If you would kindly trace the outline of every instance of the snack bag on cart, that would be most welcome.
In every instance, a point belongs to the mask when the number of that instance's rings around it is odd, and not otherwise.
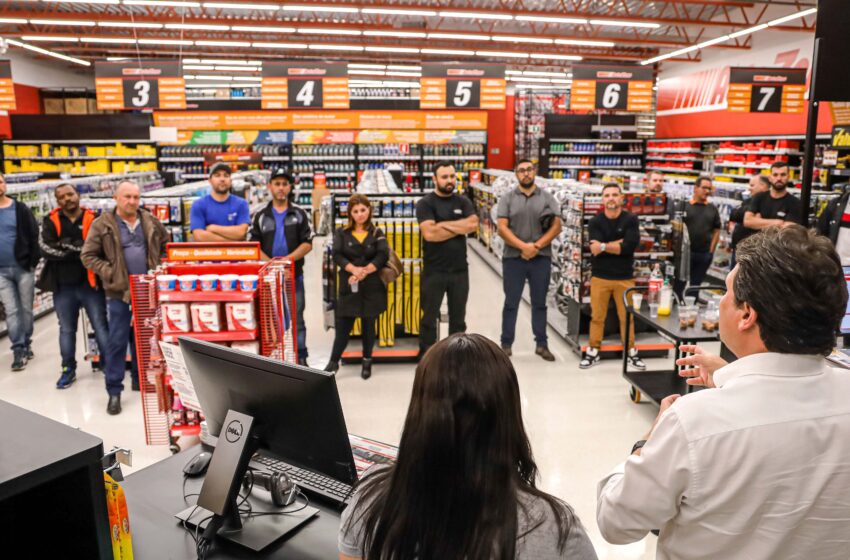
[[[104,473],[104,481],[110,528],[110,533],[113,551],[114,560],[133,560],[132,539],[129,522],[129,515],[124,490],[108,473]]]

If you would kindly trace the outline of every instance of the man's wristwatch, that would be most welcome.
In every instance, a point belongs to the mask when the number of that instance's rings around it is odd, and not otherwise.
[[[634,454],[637,450],[641,449],[647,442],[647,440],[639,440],[639,441],[635,443],[632,449],[630,454]]]
[[[600,246],[600,251],[605,253],[607,245],[606,243],[601,243]]]

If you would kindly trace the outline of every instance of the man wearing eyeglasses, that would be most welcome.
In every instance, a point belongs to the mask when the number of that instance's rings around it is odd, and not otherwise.
[[[712,181],[710,177],[702,175],[696,181],[692,198],[685,206],[684,221],[688,229],[691,253],[690,264],[690,286],[698,286],[702,283],[713,260],[713,255],[719,239],[721,227],[721,221],[718,209],[707,200],[713,191]]]
[[[551,241],[561,233],[560,207],[552,194],[535,186],[536,166],[529,160],[523,159],[517,163],[515,171],[519,186],[500,198],[497,210],[498,233],[505,241],[502,263],[505,298],[502,317],[501,345],[506,354],[511,355],[519,304],[526,281],[529,285],[532,311],[532,326],[536,348],[535,353],[548,361],[554,361],[555,357],[548,348],[546,299],[551,273]]]

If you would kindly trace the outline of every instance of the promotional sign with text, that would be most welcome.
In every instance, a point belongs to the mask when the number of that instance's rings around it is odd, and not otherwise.
[[[766,68],[734,67],[730,70],[730,78],[727,99],[727,104],[729,112],[756,113],[786,113],[795,114],[804,112],[807,70],[803,68]]]
[[[179,61],[170,61],[130,60],[126,61],[96,61],[95,66],[97,108],[101,110],[182,109],[186,109],[185,83]]]
[[[651,112],[653,96],[653,70],[649,67],[610,65],[575,64],[572,71],[573,75],[570,109],[574,111],[595,111],[600,110],[638,112]]]
[[[263,66],[261,101],[263,109],[309,108],[349,109],[348,76],[347,65],[338,63],[288,62],[264,61]]]
[[[8,60],[0,60],[0,110],[12,111],[16,109],[16,103],[14,87],[11,70],[11,62]]]
[[[504,109],[506,101],[505,65],[450,63],[423,63],[420,81],[420,109],[459,109],[464,108],[487,109]]]

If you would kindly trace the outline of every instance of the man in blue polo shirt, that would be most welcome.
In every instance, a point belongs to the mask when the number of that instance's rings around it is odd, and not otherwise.
[[[195,201],[192,206],[190,214],[190,226],[194,241],[201,242],[222,242],[245,241],[250,221],[250,212],[248,204],[245,199],[231,195],[231,169],[228,164],[220,162],[211,166],[209,180],[212,188],[209,194]]]

